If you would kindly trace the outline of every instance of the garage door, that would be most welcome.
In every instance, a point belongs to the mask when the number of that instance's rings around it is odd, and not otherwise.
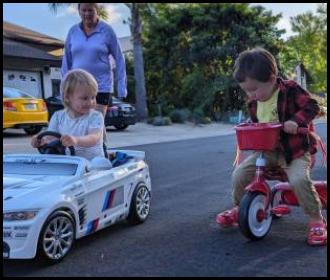
[[[4,70],[3,71],[3,85],[16,88],[28,93],[33,96],[38,98],[42,98],[41,87],[41,80],[40,73],[38,72],[26,71]]]

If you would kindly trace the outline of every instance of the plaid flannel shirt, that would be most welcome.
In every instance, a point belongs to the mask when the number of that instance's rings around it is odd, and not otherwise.
[[[279,121],[282,123],[289,120],[295,121],[299,127],[308,127],[310,131],[314,132],[314,126],[312,120],[319,114],[320,108],[316,100],[312,99],[309,93],[300,86],[295,81],[289,80],[283,80],[278,77],[277,82],[279,86],[279,93],[277,107]],[[284,153],[287,163],[290,163],[294,159],[301,157],[304,153],[308,151],[312,154],[315,154],[317,150],[317,138],[312,134],[305,135],[301,134],[297,134],[295,135],[286,133],[281,130],[280,141],[280,146]],[[253,100],[248,102],[248,108],[252,122],[258,122],[257,115],[257,100]]]

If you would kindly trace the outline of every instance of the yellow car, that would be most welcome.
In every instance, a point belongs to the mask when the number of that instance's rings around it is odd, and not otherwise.
[[[41,99],[37,99],[30,95],[15,88],[9,87],[3,87],[3,129],[10,128],[23,128],[28,135],[32,135],[37,133],[41,131],[42,127],[48,125],[48,113],[47,108],[45,102]]]

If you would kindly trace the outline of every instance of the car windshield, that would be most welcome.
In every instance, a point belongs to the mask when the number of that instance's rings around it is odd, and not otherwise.
[[[5,87],[3,87],[3,97],[6,98],[27,98],[31,99],[34,98],[34,97],[30,95],[15,88]]]
[[[4,162],[3,166],[3,170],[4,174],[8,174],[31,175],[42,175],[71,176],[75,175],[79,164],[69,163],[51,163],[43,162],[39,163],[33,162],[34,163],[28,162]]]

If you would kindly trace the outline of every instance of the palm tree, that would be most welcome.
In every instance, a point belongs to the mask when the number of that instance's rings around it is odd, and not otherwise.
[[[134,3],[126,4],[126,6],[131,10],[131,20],[130,25],[131,33],[133,36],[133,46],[134,68],[135,90],[136,102],[137,118],[140,120],[145,120],[148,116],[147,104],[146,99],[146,92],[145,83],[144,68],[143,55],[141,35],[142,35],[142,24],[140,14],[140,10],[143,4]]]
[[[135,90],[137,117],[139,121],[145,120],[148,116],[147,102],[146,93],[144,71],[143,55],[141,35],[142,35],[142,24],[140,14],[140,9],[145,7],[149,4],[128,3],[124,4],[129,8],[131,12],[130,27],[133,39],[133,46],[134,68]],[[50,9],[55,13],[57,13],[58,8],[62,6],[70,6],[77,5],[77,3],[49,3]],[[105,20],[108,19],[108,14],[104,7],[100,6],[98,10],[99,17]]]

